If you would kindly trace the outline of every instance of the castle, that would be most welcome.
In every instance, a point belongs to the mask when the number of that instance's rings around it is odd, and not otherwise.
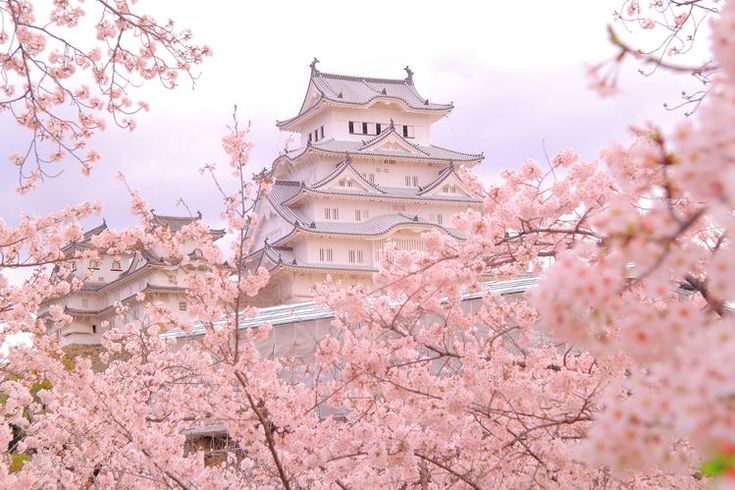
[[[431,144],[431,125],[450,113],[453,104],[438,103],[422,97],[414,86],[413,73],[407,66],[405,79],[391,79],[329,74],[318,70],[315,58],[303,103],[295,117],[276,123],[279,129],[300,134],[300,149],[285,150],[259,178],[268,180],[271,187],[253,206],[258,225],[251,233],[250,267],[267,267],[272,278],[255,299],[255,304],[272,306],[314,299],[313,286],[322,282],[329,276],[346,284],[363,284],[369,287],[389,242],[395,250],[423,251],[422,232],[436,230],[462,240],[462,233],[451,226],[451,216],[468,208],[479,209],[482,199],[461,179],[462,169],[470,169],[481,161],[484,155],[459,152]],[[126,319],[141,314],[141,303],[135,299],[143,292],[147,299],[161,302],[183,319],[190,321],[180,265],[171,262],[154,247],[119,257],[107,256],[75,264],[73,274],[86,282],[83,287],[56,301],[74,320],[57,332],[64,344],[98,344],[100,332],[116,325],[118,306],[127,306]],[[155,224],[175,231],[199,218],[153,215]],[[68,253],[90,246],[93,237],[107,229],[105,223],[85,233],[84,239],[65,248]],[[213,240],[221,238],[225,230],[210,230]],[[39,313],[41,318],[48,316],[48,303]]]
[[[311,65],[310,78],[302,106],[294,117],[277,123],[279,129],[300,134],[300,148],[284,151],[274,162],[269,172],[261,177],[271,180],[272,188],[255,205],[259,225],[252,237],[252,267],[264,266],[270,271],[271,281],[259,295],[260,304],[277,304],[301,301],[313,297],[313,285],[323,282],[327,275],[346,284],[371,284],[388,241],[397,250],[423,250],[421,232],[439,230],[460,239],[461,233],[451,227],[450,216],[470,208],[479,209],[481,199],[462,179],[459,170],[472,168],[483,159],[483,155],[460,152],[431,144],[431,125],[451,112],[454,105],[435,102],[421,96],[414,85],[413,72],[406,66],[406,78],[392,79],[330,74],[318,71],[316,58]]]

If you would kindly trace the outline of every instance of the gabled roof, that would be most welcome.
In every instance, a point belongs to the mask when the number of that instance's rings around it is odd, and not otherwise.
[[[383,191],[376,185],[363,177],[351,164],[351,158],[349,155],[338,164],[332,172],[322,179],[308,186],[315,190],[326,187],[340,176],[352,177],[361,183],[364,189],[378,193],[383,193]],[[353,191],[346,189],[345,192],[359,192],[358,188]]]
[[[152,210],[153,221],[156,225],[167,228],[173,232],[178,232],[184,227],[191,224],[198,219],[201,219],[201,214],[195,217],[171,216],[154,214]]]
[[[436,180],[428,185],[422,188],[418,194],[422,196],[431,194],[442,184],[447,181],[453,181],[460,185],[462,191],[468,195],[472,195],[472,192],[466,188],[461,178],[456,172],[454,165],[450,163],[450,165],[443,169]]]
[[[291,225],[302,223],[309,223],[311,220],[304,214],[283,204],[288,201],[301,192],[303,183],[295,181],[278,181],[272,187],[266,198],[278,215]]]
[[[153,250],[147,247],[142,247],[138,250],[133,251],[127,268],[109,282],[99,283],[92,281],[86,281],[83,290],[94,291],[111,287],[137,272],[152,266],[158,266],[167,267],[176,266],[179,262],[173,262],[159,255]],[[168,228],[173,232],[177,232],[193,222],[202,218],[200,213],[193,217],[168,216],[152,213],[154,224]],[[62,250],[67,253],[80,246],[88,246],[89,241],[95,236],[108,229],[104,219],[102,224],[85,232],[82,240],[65,246]],[[213,241],[222,237],[226,233],[221,229],[209,229]]]
[[[411,110],[447,113],[453,108],[453,104],[435,103],[421,96],[417,91],[413,82],[413,72],[406,66],[407,77],[400,79],[393,79],[323,73],[315,67],[318,62],[315,58],[311,65],[311,71],[308,89],[299,113],[294,117],[277,123],[277,127],[287,129],[304,116],[317,110],[323,101],[339,104],[366,106],[378,100],[395,100]]]
[[[402,136],[397,133],[392,121],[387,130],[383,131],[375,137],[365,142],[362,146],[358,148],[358,152],[373,151],[371,152],[392,151],[404,152],[410,154],[422,154],[427,157],[429,152],[410,142]]]
[[[74,242],[68,244],[62,248],[62,252],[66,253],[70,252],[77,247],[86,247],[94,236],[96,236],[107,230],[108,228],[105,220],[103,218],[103,222],[99,225],[83,233],[83,237],[80,241]]]
[[[153,217],[153,222],[155,225],[167,228],[174,233],[178,232],[183,228],[202,218],[201,212],[198,212],[196,216],[192,217],[160,215],[156,214],[151,209],[151,213]],[[210,229],[210,233],[212,236],[213,240],[217,240],[225,235],[224,229]]]

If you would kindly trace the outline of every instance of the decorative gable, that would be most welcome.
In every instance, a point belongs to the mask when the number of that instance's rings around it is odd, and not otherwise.
[[[342,171],[327,183],[321,186],[319,190],[327,190],[341,192],[353,192],[370,193],[374,192],[377,193],[378,191],[374,186],[369,184],[351,165],[347,165]]]
[[[322,191],[328,191],[372,193],[383,193],[376,186],[368,181],[352,166],[350,157],[348,155],[335,169],[330,175],[312,185],[311,189]]]
[[[301,108],[298,114],[302,114],[317,105],[321,99],[322,95],[313,82],[310,83]]]
[[[451,166],[442,172],[438,178],[432,183],[425,187],[419,194],[425,196],[451,198],[470,198],[472,199],[478,197],[471,191],[470,191]]]
[[[427,155],[426,153],[407,141],[392,129],[391,129],[363,145],[358,151],[364,151],[383,152],[387,151],[392,152],[400,152],[415,155]]]

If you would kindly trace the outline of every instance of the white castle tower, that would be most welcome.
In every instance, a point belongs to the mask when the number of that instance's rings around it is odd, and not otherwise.
[[[461,234],[450,226],[450,216],[469,207],[478,208],[481,201],[457,174],[458,167],[473,167],[483,159],[483,154],[469,154],[431,145],[431,125],[451,112],[453,105],[434,102],[419,95],[414,85],[413,73],[407,66],[405,79],[389,79],[329,74],[318,71],[315,58],[305,98],[297,115],[276,125],[282,130],[300,134],[300,149],[286,151],[276,158],[268,175],[274,182],[272,190],[258,201],[254,209],[260,222],[253,235],[252,267],[264,266],[271,271],[271,282],[259,295],[258,302],[270,304],[298,301],[313,298],[313,285],[323,282],[327,275],[344,283],[371,283],[387,241],[392,241],[398,250],[419,250],[423,248],[421,232],[437,229],[461,239]]]

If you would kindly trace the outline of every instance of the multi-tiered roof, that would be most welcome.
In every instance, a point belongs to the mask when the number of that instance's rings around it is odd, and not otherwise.
[[[461,240],[462,234],[451,226],[450,215],[479,205],[480,197],[462,180],[460,168],[470,168],[482,160],[484,155],[461,152],[430,144],[430,125],[450,112],[454,105],[434,102],[421,96],[413,85],[413,72],[407,66],[405,79],[389,79],[326,74],[317,69],[314,61],[305,98],[297,115],[276,124],[281,129],[301,133],[301,148],[285,151],[276,158],[268,175],[273,181],[270,192],[255,205],[261,224],[254,236],[253,265],[269,267],[273,276],[288,270],[290,275],[301,271],[314,282],[319,280],[312,272],[339,274],[377,271],[380,246],[398,232],[415,235],[411,243],[420,248],[420,232],[437,229]],[[306,295],[302,291],[292,297],[300,299]]]

